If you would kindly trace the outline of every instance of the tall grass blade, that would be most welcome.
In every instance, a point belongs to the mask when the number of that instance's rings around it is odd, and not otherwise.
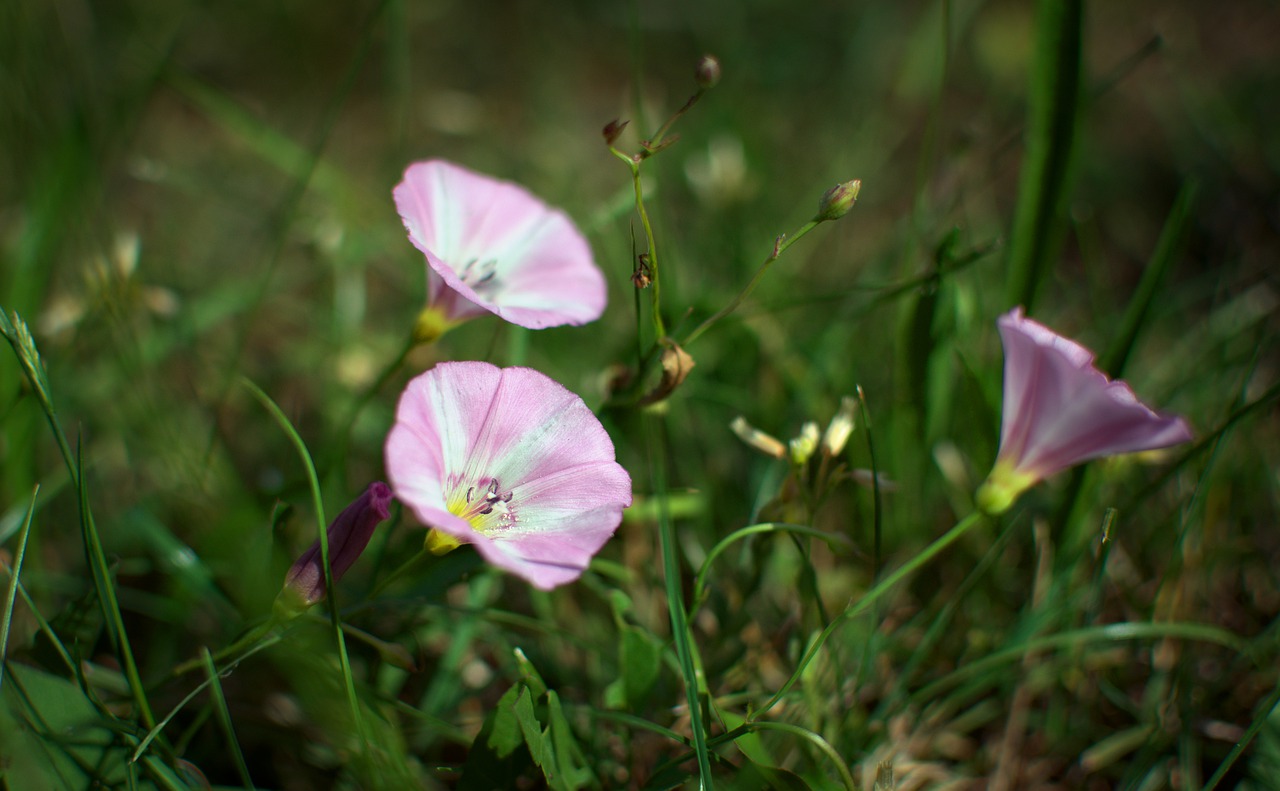
[[[291,423],[273,399],[249,379],[242,378],[241,381],[273,418],[295,447],[304,466],[312,499],[317,525],[331,627],[337,644],[344,685],[354,725],[359,736],[361,745],[367,753],[369,738],[360,709],[340,617],[330,561],[327,533],[327,527],[316,469],[308,448]]]
[[[1197,182],[1189,181],[1183,185],[1167,218],[1156,247],[1135,292],[1129,302],[1119,330],[1100,360],[1100,368],[1114,378],[1121,377],[1130,354],[1150,308],[1166,274],[1181,253],[1190,229],[1190,220],[1199,190]]]
[[[677,556],[675,531],[667,505],[667,493],[665,459],[668,452],[665,427],[660,416],[648,415],[648,451],[654,497],[659,504],[658,517],[663,570],[673,640],[683,676],[694,744],[700,775],[700,788],[710,791],[714,788],[701,701],[698,692],[701,684],[695,665],[694,646],[687,618],[683,596],[679,560]]]
[[[233,760],[243,786],[251,791],[254,786],[238,741],[219,679],[219,674],[214,664],[213,659],[207,647],[202,647],[201,655],[217,720],[226,737]]]
[[[16,313],[10,316],[0,306],[0,330],[13,349],[48,421],[71,478],[77,489],[79,512],[86,557],[108,627],[108,634],[123,666],[138,713],[148,728],[155,725],[124,626],[104,550],[89,507],[81,460],[78,453],[73,455],[54,409],[49,383],[43,362],[27,325]]]
[[[1032,314],[1036,297],[1064,234],[1072,164],[1080,124],[1082,92],[1083,0],[1038,0],[1036,8],[1037,26],[1026,147],[1012,229],[1007,299],[1009,304],[1021,304]]]
[[[32,500],[25,517],[20,533],[18,548],[9,571],[10,578],[5,600],[3,613],[0,617],[0,686],[3,685],[4,664],[6,660],[14,605],[19,584],[20,574],[24,559],[39,489],[38,484],[32,494]]]
[[[148,702],[125,626],[109,564],[88,501],[87,488],[84,481],[82,460],[77,452],[75,479],[78,483],[78,495],[82,532],[87,562],[90,568],[96,590],[106,621],[108,635],[121,660],[130,691],[143,723],[148,728],[154,727],[155,721]]]

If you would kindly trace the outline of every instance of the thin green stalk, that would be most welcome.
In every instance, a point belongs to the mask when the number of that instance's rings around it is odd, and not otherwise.
[[[432,553],[424,546],[417,553],[379,581],[367,597],[369,599],[375,599],[392,584],[408,572],[426,560],[432,557]]]
[[[873,498],[873,580],[878,578],[881,572],[882,552],[882,501],[878,467],[873,440],[872,427],[864,393],[860,385],[856,385],[859,407],[863,425],[863,429],[866,436],[870,467],[872,475],[871,479]]]
[[[658,252],[651,222],[645,207],[639,160],[627,156],[632,174],[636,209],[645,233],[650,279],[651,315],[656,340],[666,337],[665,325],[662,319],[660,305],[661,283],[661,269]]]
[[[842,784],[850,791],[856,791],[857,785],[852,774],[839,754],[828,741],[818,734],[804,728],[787,723],[770,721],[756,721],[747,724],[747,728],[753,732],[763,730],[774,730],[800,737],[814,744],[835,766],[840,776]]]
[[[804,525],[772,522],[747,526],[734,531],[715,544],[707,554],[696,576],[692,594],[692,603],[688,611],[690,619],[700,607],[704,600],[706,592],[706,579],[712,563],[733,544],[750,536],[765,533],[786,532],[808,536],[822,540],[832,545],[848,545],[848,539],[843,536],[826,532]]]
[[[1100,368],[1114,378],[1121,377],[1135,342],[1166,274],[1180,255],[1191,227],[1191,216],[1196,203],[1198,184],[1194,181],[1187,181],[1183,185],[1167,218],[1156,246],[1134,293],[1129,300],[1120,328],[1099,361]]]
[[[327,527],[317,474],[310,454],[305,444],[292,425],[274,401],[252,381],[242,377],[241,381],[277,422],[297,451],[306,471],[316,517],[327,601],[331,625],[337,645],[346,694],[356,730],[360,737],[362,747],[367,749],[369,738],[361,715],[338,609],[336,591],[332,574],[327,536]]]
[[[991,545],[986,553],[953,593],[947,597],[946,603],[938,614],[930,619],[929,626],[898,675],[890,694],[885,697],[870,718],[871,721],[887,721],[892,715],[890,708],[901,700],[920,666],[934,656],[933,651],[938,642],[950,627],[955,613],[965,600],[968,594],[1002,556],[1017,526],[1011,522]]]
[[[775,694],[759,709],[751,714],[749,721],[756,721],[781,701],[800,678],[826,641],[842,624],[864,612],[881,597],[898,583],[913,573],[961,537],[975,525],[981,523],[981,513],[975,512],[965,518],[902,566],[886,577],[857,601],[846,609],[821,632],[808,648],[791,676]]]
[[[665,429],[660,417],[651,415],[649,420],[651,429],[647,434],[649,439],[649,459],[655,498],[659,504],[658,523],[667,602],[672,628],[672,635],[684,680],[691,727],[700,775],[700,788],[710,791],[714,788],[710,765],[710,758],[698,691],[700,684],[693,655],[695,648],[686,615],[682,592],[680,564],[676,552],[676,539],[667,504],[667,492],[665,462],[667,447]]]
[[[772,252],[761,264],[745,288],[740,292],[722,309],[707,319],[690,333],[681,344],[687,347],[716,323],[736,310],[745,299],[751,294],[773,263],[793,244],[822,222],[815,217],[795,231],[790,237],[782,236],[777,238]]]
[[[265,640],[272,639],[279,639],[278,635],[272,635],[273,630],[281,624],[274,616],[254,627],[237,639],[230,645],[219,650],[213,657],[216,662],[221,662],[236,655],[251,650],[256,651],[258,644]],[[177,665],[171,672],[169,677],[176,678],[203,666],[201,657],[197,657]]]
[[[0,685],[3,684],[4,663],[7,658],[7,649],[12,619],[12,615],[19,583],[19,578],[25,555],[31,525],[36,506],[36,502],[40,487],[37,483],[32,493],[32,500],[27,512],[20,532],[18,548],[12,564],[9,568],[10,579],[2,616],[0,616]]]
[[[17,314],[8,315],[0,307],[0,331],[10,343],[46,417],[62,455],[71,481],[76,486],[84,548],[113,646],[118,652],[135,704],[147,727],[154,725],[114,591],[110,581],[110,572],[89,507],[80,459],[73,453],[57,418],[45,369],[28,327]]]
[[[123,620],[122,614],[111,577],[110,567],[88,501],[88,493],[84,481],[82,459],[77,455],[76,463],[77,469],[74,477],[77,482],[80,517],[86,558],[109,626],[108,634],[120,656],[133,700],[146,727],[151,728],[155,723],[144,689]]]
[[[169,713],[152,728],[135,748],[129,762],[135,762],[142,759],[144,753],[153,740],[162,732],[176,715],[185,708],[187,704],[208,687],[211,680],[207,678],[186,695]],[[230,673],[241,663],[258,652],[276,643],[281,639],[279,635],[272,635],[227,665],[221,672],[224,676]]]
[[[1278,684],[1258,709],[1257,713],[1249,727],[1241,738],[1233,747],[1215,772],[1203,787],[1201,791],[1213,791],[1244,752],[1270,717],[1272,712],[1280,701],[1280,684]]]
[[[219,680],[219,674],[214,664],[212,656],[206,647],[201,647],[201,659],[204,666],[215,713],[220,726],[226,736],[233,760],[243,786],[251,791],[254,786],[236,736],[231,718]]]

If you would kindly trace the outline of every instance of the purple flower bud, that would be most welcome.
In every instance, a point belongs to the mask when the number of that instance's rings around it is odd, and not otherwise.
[[[349,505],[334,520],[327,529],[328,548],[332,577],[335,584],[354,563],[366,547],[377,525],[388,518],[392,493],[390,487],[381,482],[373,482],[362,495]],[[326,594],[320,543],[318,540],[297,559],[287,574],[282,597],[288,595],[293,604],[302,605],[297,609],[304,609],[324,599]]]

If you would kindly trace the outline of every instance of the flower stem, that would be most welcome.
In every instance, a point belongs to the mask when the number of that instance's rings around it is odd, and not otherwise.
[[[829,637],[845,622],[865,612],[887,592],[898,583],[919,569],[981,521],[982,513],[974,512],[965,518],[902,566],[887,576],[856,602],[848,607],[828,625],[810,645],[791,676],[775,694],[759,709],[751,714],[749,721],[757,720],[777,704],[792,688]]]
[[[643,190],[640,172],[640,160],[632,157],[629,161],[631,165],[636,208],[642,224],[645,234],[650,271],[651,315],[656,340],[663,338],[666,334],[660,308],[661,280],[658,252],[651,222],[644,204]]]
[[[740,305],[754,290],[770,267],[791,245],[818,225],[821,221],[815,218],[802,226],[789,236],[780,236],[776,241],[772,252],[762,263],[745,288],[739,293],[722,309],[707,319],[687,336],[682,344],[685,348],[717,322],[735,311]],[[656,271],[654,281],[656,285]]]

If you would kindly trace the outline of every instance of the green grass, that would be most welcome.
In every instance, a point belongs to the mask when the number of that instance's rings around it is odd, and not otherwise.
[[[1018,3],[542,3],[490,9],[453,3],[67,5],[18,0],[0,9],[0,327],[13,350],[0,355],[0,556],[6,605],[0,627],[0,786],[22,788],[229,788],[846,788],[871,789],[888,760],[899,788],[1277,788],[1280,577],[1275,197],[1280,191],[1269,5]],[[327,521],[383,472],[382,446],[403,383],[439,360],[534,366],[578,393],[600,414],[636,487],[636,504],[582,581],[546,594],[486,567],[470,548],[422,558],[422,531],[399,506],[322,609],[281,625],[271,615],[287,567]],[[439,156],[525,185],[579,222],[609,280],[610,308],[599,323],[534,333],[480,318],[401,356],[424,295],[423,264],[396,215],[390,191],[409,161]],[[1022,301],[1036,318],[1089,346],[1148,403],[1188,417],[1196,442],[1147,457],[1097,461],[1042,483],[999,519],[971,517],[973,492],[993,463],[999,438],[1001,358],[994,318]],[[863,410],[843,456],[800,472],[741,443],[728,428],[736,416],[785,442],[859,392]],[[696,92],[692,67],[706,51],[719,56],[725,76],[669,128],[669,145],[630,170],[599,137],[610,119],[631,120],[615,147],[632,155]],[[685,345],[697,364],[657,409],[635,406],[658,381],[663,335]],[[808,226],[826,189],[858,177],[859,202],[844,219]],[[820,494],[804,487],[843,464],[883,475],[876,489],[839,476]],[[633,290],[634,254],[654,249],[662,290]],[[630,392],[607,393],[616,365],[647,367]]]

